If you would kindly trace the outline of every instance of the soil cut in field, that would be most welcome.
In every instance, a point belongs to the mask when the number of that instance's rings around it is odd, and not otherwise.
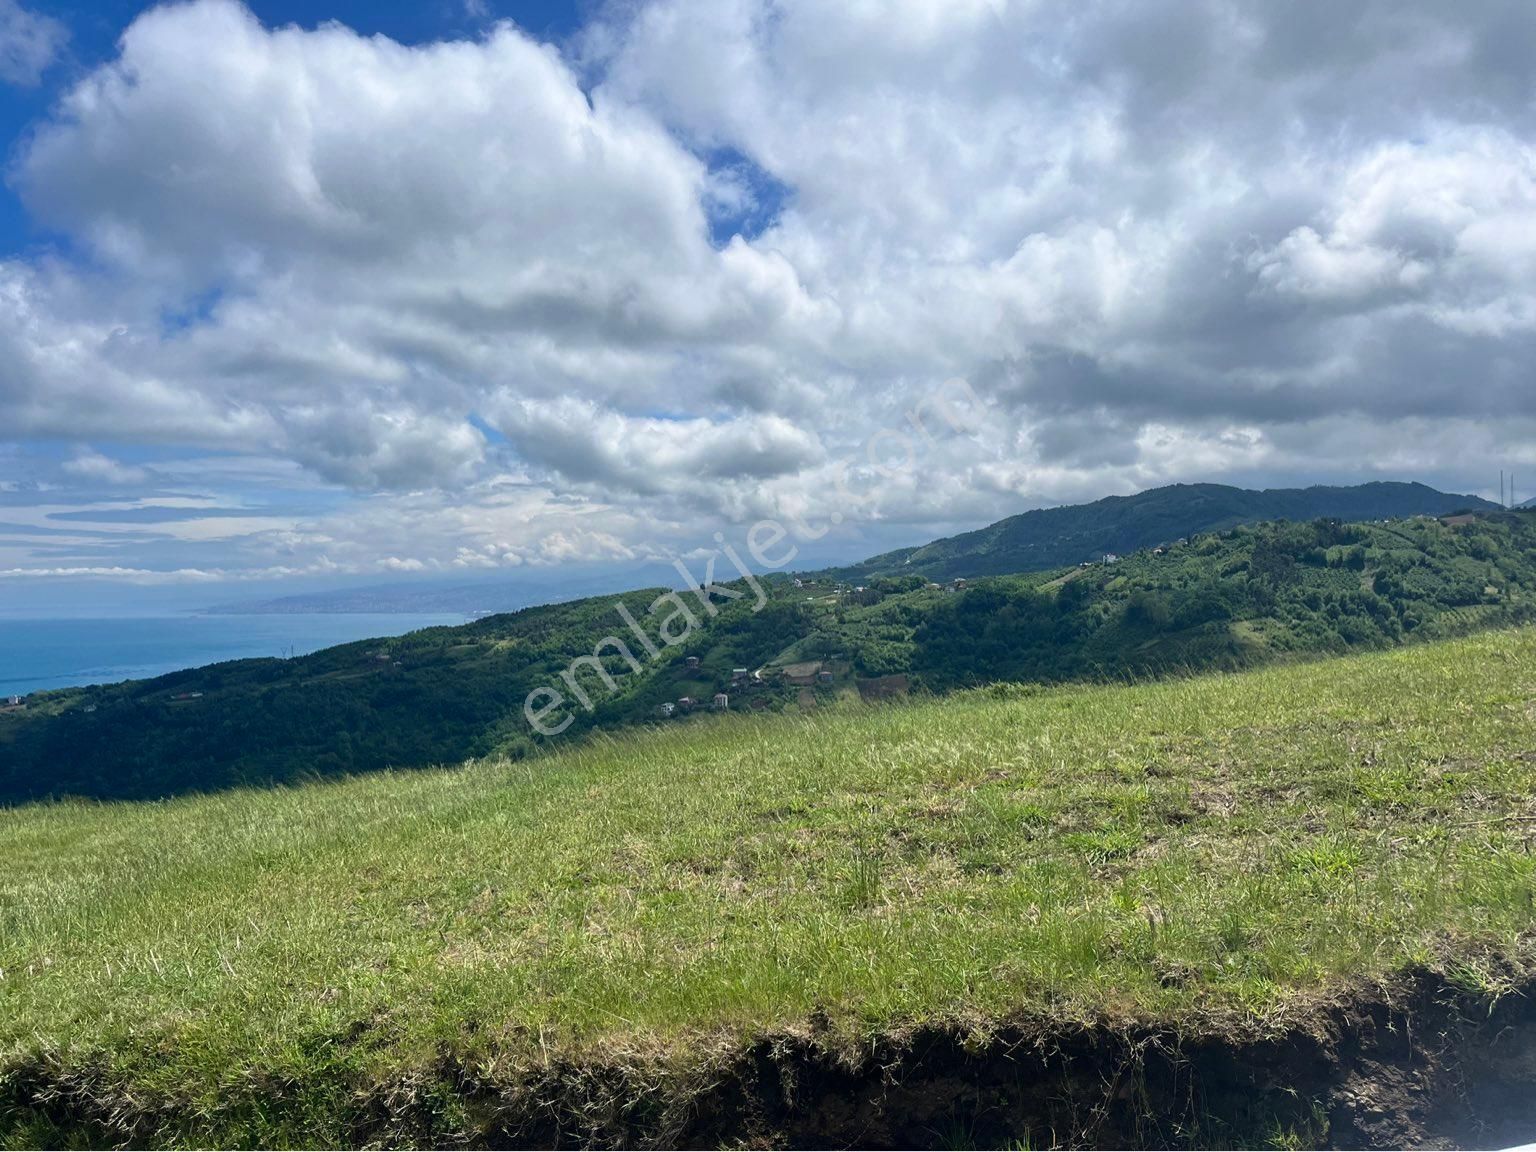
[[[1536,981],[1528,980],[1499,996],[1465,990],[1438,974],[1421,973],[1392,988],[1346,998],[1270,1032],[1251,1022],[1194,1036],[1168,1027],[1063,1026],[1039,1019],[984,1033],[930,1027],[874,1043],[852,1057],[812,1026],[801,1034],[770,1037],[692,1065],[635,1058],[526,1067],[514,1078],[484,1077],[452,1058],[410,1080],[358,1089],[346,1136],[356,1144],[480,1147],[1147,1147],[1504,1147],[1536,1138]],[[91,1072],[39,1063],[0,1078],[0,1139],[44,1131],[79,1145],[158,1144],[175,1124],[176,1101],[121,1097]],[[304,1085],[252,1081],[264,1099],[251,1105],[277,1112]]]

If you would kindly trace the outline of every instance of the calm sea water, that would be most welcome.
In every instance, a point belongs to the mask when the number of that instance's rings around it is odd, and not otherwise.
[[[193,615],[107,619],[0,619],[0,695],[25,694],[43,689],[100,684],[144,678],[233,659],[300,655],[350,641],[401,635],[421,628],[465,623],[461,615],[290,614],[286,615]]]

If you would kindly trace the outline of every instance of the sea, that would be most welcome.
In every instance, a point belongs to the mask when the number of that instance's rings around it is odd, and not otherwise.
[[[252,615],[188,614],[98,619],[0,618],[0,697],[57,688],[117,683],[124,680],[149,678],[180,670],[242,658],[294,656],[353,641],[397,636],[423,628],[466,623],[464,615],[350,614],[270,614]]]

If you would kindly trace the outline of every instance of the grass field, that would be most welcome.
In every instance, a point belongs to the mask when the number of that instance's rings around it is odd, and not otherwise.
[[[0,812],[0,1141],[18,1145],[122,1135],[140,1143],[347,1143],[383,1084],[430,1100],[439,1133],[472,1140],[479,1122],[442,1068],[510,1084],[533,1069],[626,1055],[678,1067],[757,1037],[816,1029],[838,1046],[942,1021],[978,1031],[1033,1014],[1064,1021],[1153,1020],[1199,1029],[1286,1020],[1344,988],[1428,967],[1469,988],[1493,993],[1530,970],[1536,903],[1536,631],[1524,630],[1382,654],[1249,673],[1125,687],[1000,688],[899,707],[842,706],[807,719],[741,717],[593,742],[553,758],[135,805],[57,805]]]

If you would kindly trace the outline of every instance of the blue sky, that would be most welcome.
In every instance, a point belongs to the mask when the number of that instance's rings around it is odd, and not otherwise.
[[[831,6],[806,0],[660,0],[297,4],[194,0],[169,6],[0,0],[0,123],[9,156],[0,202],[0,587],[8,602],[227,601],[249,593],[409,579],[555,581],[568,569],[625,571],[705,551],[765,518],[792,525],[803,564],[852,557],[961,530],[1030,508],[1199,479],[1264,486],[1406,478],[1491,496],[1500,468],[1536,480],[1536,150],[1529,59],[1536,50],[1536,14],[1519,4],[1272,6],[1253,0],[966,0]],[[941,420],[958,387],[978,421]]]

